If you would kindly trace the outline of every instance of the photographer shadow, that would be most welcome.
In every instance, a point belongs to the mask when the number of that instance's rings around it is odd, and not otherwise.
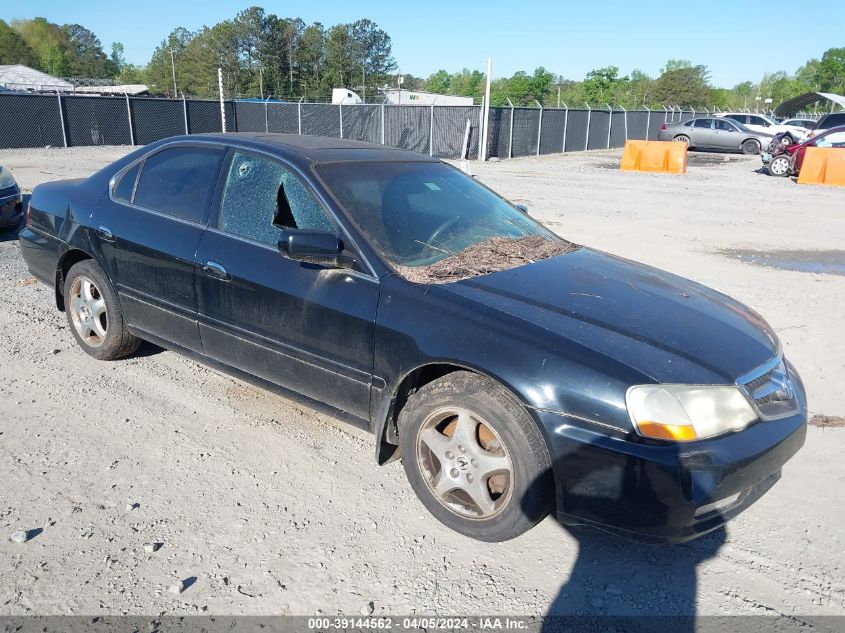
[[[716,556],[728,536],[724,525],[694,540],[678,544],[654,544],[635,541],[584,526],[564,524],[553,511],[551,517],[577,542],[578,553],[567,578],[550,604],[542,625],[543,632],[616,628],[625,631],[656,631],[660,633],[691,633],[696,630],[698,569],[701,563]],[[588,467],[574,480],[567,480],[566,507],[584,508],[615,501],[603,496],[611,489],[638,499],[637,494],[652,494],[652,482],[631,463],[622,468]],[[535,481],[536,485],[547,488],[553,480],[550,470]],[[569,455],[581,465],[600,462]],[[673,512],[668,506],[665,511],[667,517]]]

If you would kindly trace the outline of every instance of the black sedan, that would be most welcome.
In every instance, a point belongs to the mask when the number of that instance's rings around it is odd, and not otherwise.
[[[20,247],[32,274],[51,286],[81,348],[96,359],[111,360],[133,353],[142,338],[181,352],[255,382],[324,407],[374,433],[379,463],[401,457],[410,485],[430,512],[449,527],[477,539],[497,541],[519,536],[553,510],[563,523],[590,525],[626,535],[658,541],[683,541],[717,528],[768,490],[805,439],[807,407],[803,386],[770,327],[757,313],[726,296],[671,274],[567,242],[470,177],[436,159],[383,146],[304,136],[230,134],[170,138],[137,150],[84,180],[47,183],[36,187]]]
[[[21,191],[13,175],[7,168],[0,166],[0,230],[11,229],[17,227],[21,223],[23,210],[22,209],[22,196]]]

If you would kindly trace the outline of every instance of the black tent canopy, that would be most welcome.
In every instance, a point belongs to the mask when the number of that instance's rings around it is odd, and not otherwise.
[[[808,92],[783,102],[774,111],[774,116],[785,118],[794,116],[808,106],[818,102],[829,101],[845,109],[845,97],[832,93],[812,92]]]

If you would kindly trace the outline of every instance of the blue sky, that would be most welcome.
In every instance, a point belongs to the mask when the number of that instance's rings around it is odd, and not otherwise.
[[[513,1],[431,0],[404,1],[318,0],[298,3],[171,0],[149,0],[133,3],[106,1],[31,0],[5,3],[0,15],[4,20],[41,16],[58,23],[79,22],[95,32],[109,52],[112,41],[124,42],[128,61],[145,64],[157,44],[177,25],[193,30],[231,17],[250,4],[260,4],[269,12],[285,17],[298,15],[307,22],[320,21],[326,26],[365,17],[376,22],[392,36],[394,55],[403,71],[424,77],[442,67],[452,72],[465,67],[483,69],[488,55],[494,59],[493,76],[508,76],[518,70],[532,71],[538,65],[571,79],[581,79],[591,69],[615,64],[624,75],[637,67],[654,77],[668,58],[681,58],[709,66],[714,85],[729,87],[746,79],[757,82],[765,71],[785,70],[792,73],[809,58],[820,56],[827,48],[844,45],[845,2],[834,0],[815,5],[825,16],[815,16],[815,9],[777,0],[716,0],[692,3],[644,0]],[[788,37],[784,44],[775,34],[785,25],[803,24],[813,25],[803,37]]]

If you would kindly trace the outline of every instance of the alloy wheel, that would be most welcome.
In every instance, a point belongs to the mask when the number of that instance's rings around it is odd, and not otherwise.
[[[79,276],[72,282],[69,303],[69,308],[72,322],[80,338],[89,346],[95,348],[100,347],[103,343],[107,334],[108,320],[105,300],[96,285],[89,277]]]
[[[430,490],[440,503],[453,512],[465,518],[478,519],[487,519],[499,513],[510,502],[513,479],[513,464],[506,447],[493,427],[487,422],[471,411],[463,408],[449,407],[431,413],[420,428],[416,443],[419,468]]]

